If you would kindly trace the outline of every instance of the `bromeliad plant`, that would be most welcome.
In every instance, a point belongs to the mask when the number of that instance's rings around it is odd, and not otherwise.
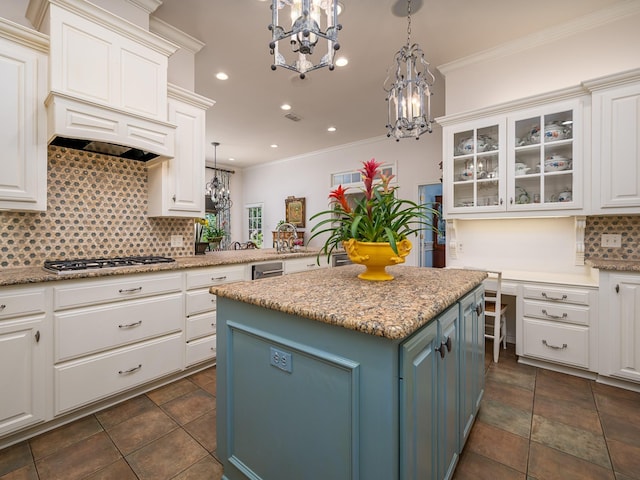
[[[321,250],[328,258],[345,240],[353,239],[363,242],[388,242],[395,253],[398,254],[398,242],[425,229],[434,229],[432,220],[437,212],[431,208],[421,205],[409,200],[396,198],[395,187],[389,185],[395,175],[383,175],[379,167],[383,164],[372,159],[363,163],[364,167],[360,172],[364,183],[364,197],[356,201],[353,207],[349,205],[346,195],[347,190],[340,185],[329,193],[330,209],[314,214],[310,220],[324,216],[328,216],[312,227],[312,235],[310,239],[322,234],[330,234]]]

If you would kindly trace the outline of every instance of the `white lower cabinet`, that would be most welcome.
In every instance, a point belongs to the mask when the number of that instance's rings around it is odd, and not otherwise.
[[[53,287],[54,363],[54,414],[59,415],[185,368],[182,344],[184,340],[183,312],[184,308],[182,273],[152,273],[110,278],[85,279],[63,282]]]
[[[45,288],[4,288],[0,293],[0,392],[0,436],[43,421],[47,419],[48,388],[50,384],[50,371],[47,367],[47,358],[51,343],[50,330],[47,326],[45,308]]]
[[[600,374],[611,377],[640,383],[640,273],[613,273],[600,271],[600,296],[601,300],[600,331],[601,335]]]
[[[183,346],[183,337],[181,332],[114,350],[109,350],[105,352],[56,365],[54,369],[55,397],[55,414],[59,414],[131,388],[157,378],[182,369]]]
[[[186,299],[185,306],[186,328],[186,336],[185,365],[190,366],[216,357],[216,297],[209,292],[209,288],[214,285],[245,280],[247,270],[245,265],[232,265],[228,266],[212,267],[186,272]]]
[[[523,315],[518,319],[517,334],[519,338],[517,354],[523,356],[593,371],[597,365],[596,350],[596,335],[597,327],[594,323],[597,316],[597,289],[583,288],[553,284],[523,284],[522,289],[521,310]]]
[[[327,262],[320,262],[319,266],[315,256],[312,257],[308,257],[292,259],[289,259],[284,262],[284,273],[287,274],[295,273],[304,271],[315,270],[321,268],[327,268]]]

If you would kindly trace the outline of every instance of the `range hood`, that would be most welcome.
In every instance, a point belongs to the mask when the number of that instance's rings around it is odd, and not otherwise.
[[[85,0],[39,0],[38,18],[45,19],[38,24],[49,30],[50,45],[49,66],[50,91],[45,103],[47,111],[47,140],[51,144],[144,161],[163,160],[174,156],[176,126],[168,122],[167,78],[168,58],[177,50],[178,46],[147,30]]]

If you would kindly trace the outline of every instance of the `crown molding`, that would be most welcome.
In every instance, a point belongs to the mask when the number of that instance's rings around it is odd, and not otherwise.
[[[154,33],[166,39],[195,54],[199,52],[205,45],[205,43],[191,36],[158,18],[153,16],[151,16],[149,20],[149,30]]]

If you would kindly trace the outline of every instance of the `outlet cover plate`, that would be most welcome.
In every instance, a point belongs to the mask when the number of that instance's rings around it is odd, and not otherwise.
[[[171,247],[174,248],[178,247],[176,248],[182,247],[184,242],[183,237],[182,235],[171,235]]]
[[[601,246],[608,248],[617,248],[621,247],[621,234],[602,234],[601,241]]]

